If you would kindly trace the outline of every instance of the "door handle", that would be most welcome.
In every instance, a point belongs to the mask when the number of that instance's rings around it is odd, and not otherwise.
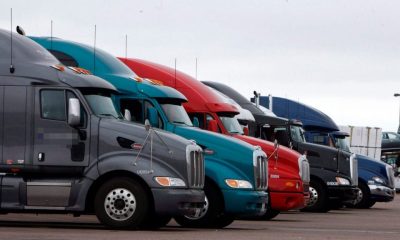
[[[40,162],[44,161],[45,157],[45,154],[41,152],[38,154],[38,161],[40,161]]]

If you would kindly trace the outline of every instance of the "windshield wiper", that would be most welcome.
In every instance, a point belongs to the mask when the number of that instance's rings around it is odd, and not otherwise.
[[[230,131],[230,133],[237,134],[241,133],[240,132],[236,131]]]
[[[103,116],[112,117],[116,119],[120,119],[119,118],[111,114],[107,113],[102,113],[97,115]]]
[[[192,126],[184,122],[180,121],[173,121],[173,123],[182,124],[188,126]]]

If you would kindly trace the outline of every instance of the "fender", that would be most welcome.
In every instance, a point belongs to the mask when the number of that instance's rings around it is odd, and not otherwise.
[[[254,181],[255,180],[249,179],[248,175],[244,173],[244,172],[232,165],[227,163],[227,162],[208,156],[205,157],[207,163],[205,165],[207,176],[213,180],[221,189],[231,189],[226,185],[225,180],[228,179],[239,179],[249,181],[252,185]]]

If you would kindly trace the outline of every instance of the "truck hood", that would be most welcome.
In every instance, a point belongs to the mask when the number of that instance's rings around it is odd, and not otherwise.
[[[260,146],[267,155],[269,159],[269,163],[268,164],[270,169],[277,168],[281,170],[286,173],[287,177],[292,178],[296,176],[296,178],[300,179],[299,173],[299,169],[298,160],[301,155],[297,152],[282,145],[279,146],[278,151],[278,160],[276,163],[274,156],[270,156],[274,153],[275,148],[273,143],[271,142],[256,138],[243,135],[236,134],[232,136],[241,140],[251,144],[255,146]]]
[[[133,162],[138,154],[139,150],[133,150],[130,148],[124,147],[121,143],[121,137],[125,142],[125,138],[129,142],[128,146],[132,143],[144,145],[144,140],[149,132],[145,130],[145,125],[116,119],[106,118],[102,118],[99,124],[99,132],[100,138],[99,147],[99,159],[108,157],[109,153],[124,155],[132,155],[132,160]],[[161,164],[166,164],[172,166],[172,169],[176,169],[181,173],[187,171],[186,156],[186,146],[194,144],[194,142],[166,131],[157,129],[157,135],[153,134],[153,159]],[[149,158],[150,154],[150,142],[148,142],[142,150],[141,157],[145,157]]]
[[[253,155],[254,147],[251,145],[244,142],[231,137],[216,133],[200,129],[195,127],[191,127],[175,125],[174,132],[177,134],[186,138],[195,140],[198,145],[199,145],[204,149],[214,150],[214,154],[210,155],[205,154],[205,160],[214,159],[214,160],[218,159],[220,161],[226,162],[233,165],[238,171],[243,173],[244,176],[253,176]],[[255,180],[253,179],[246,179],[252,182]]]
[[[375,174],[380,177],[384,177],[386,181],[387,179],[388,181],[387,171],[386,173],[386,168],[388,165],[388,164],[381,162],[378,161],[374,159],[364,155],[356,154],[356,159],[357,157],[359,169],[364,169]]]

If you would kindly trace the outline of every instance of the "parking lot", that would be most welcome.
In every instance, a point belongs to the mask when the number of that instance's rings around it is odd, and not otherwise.
[[[85,216],[77,218],[65,215],[8,214],[0,216],[0,239],[26,240],[43,239],[94,239],[98,240],[105,239],[178,239],[231,239],[320,239],[398,239],[400,235],[400,198],[399,196],[391,203],[378,203],[370,210],[348,209],[334,210],[327,213],[303,213],[296,211],[280,214],[275,220],[266,222],[254,221],[236,221],[227,228],[221,230],[209,229],[190,229],[180,228],[173,220],[166,227],[156,231],[125,231],[109,230],[100,225],[94,216]]]

